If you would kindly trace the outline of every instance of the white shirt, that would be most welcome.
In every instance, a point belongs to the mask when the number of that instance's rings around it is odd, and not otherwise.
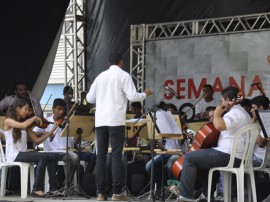
[[[168,150],[179,149],[181,148],[180,141],[181,140],[175,139],[166,139],[166,141],[164,147],[164,148]]]
[[[258,144],[255,144],[254,153],[255,156],[263,160],[265,156],[266,148],[266,147],[261,148],[261,147],[258,146]],[[264,137],[263,132],[261,130],[260,135],[263,139]]]
[[[9,106],[11,106],[18,97],[15,95],[11,95],[13,96],[8,96],[1,100],[0,103],[0,110],[1,112],[7,110]],[[33,105],[35,106],[33,106],[35,109],[36,115],[40,117],[43,117],[43,112],[39,101],[36,97],[32,96]]]
[[[63,130],[62,129],[58,127],[54,132],[55,136],[52,141],[53,142],[50,142],[50,138],[48,138],[43,141],[44,145],[44,151],[49,152],[64,152],[66,148],[66,144],[67,138],[64,136],[60,136]],[[49,124],[47,128],[46,129],[42,129],[37,127],[34,128],[33,131],[38,132],[50,132],[52,129],[54,125],[55,124]],[[73,140],[70,136],[68,139],[68,146],[73,148],[74,144]],[[53,114],[52,116],[45,118],[50,122],[54,122],[53,118]]]
[[[14,141],[12,133],[13,133],[13,128],[9,129],[11,130],[5,131],[4,129],[4,133],[6,142],[6,150],[5,155],[6,153],[6,158],[7,162],[14,162],[19,152],[26,152],[27,150],[27,134],[25,129],[23,129],[21,130],[22,136],[21,134],[21,139],[19,140],[14,144]]]
[[[195,106],[195,114],[200,114],[201,116],[201,118],[206,118],[204,117],[203,116],[204,112],[206,112],[206,108],[211,106],[215,107],[219,105],[220,105],[220,100],[216,99],[215,97],[211,102],[206,102],[205,99],[201,99]]]
[[[129,100],[132,102],[141,101],[146,98],[146,94],[137,92],[134,84],[130,75],[119,67],[115,65],[111,65],[109,69],[105,71],[98,75],[91,86],[86,98],[89,103],[96,103],[95,122],[95,127],[106,126],[116,126],[125,125],[127,105],[127,101]]]
[[[225,131],[221,131],[220,134],[218,141],[218,145],[214,149],[218,150],[225,153],[231,154],[231,150],[233,143],[234,134],[241,128],[251,123],[251,118],[244,108],[243,108],[239,105],[235,105],[223,116],[224,122],[225,120],[226,129]],[[238,147],[236,153],[236,157],[240,159],[242,158],[246,139],[244,134],[238,140]]]

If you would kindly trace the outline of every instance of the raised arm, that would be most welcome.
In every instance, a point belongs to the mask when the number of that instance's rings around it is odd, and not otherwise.
[[[39,144],[52,135],[53,135],[54,132],[58,126],[58,123],[56,122],[54,122],[54,125],[51,131],[49,132],[43,133],[45,134],[39,137],[37,136],[35,132],[34,133],[30,127],[29,127],[26,129],[28,136],[35,144]]]
[[[22,122],[20,122],[10,118],[6,118],[4,122],[4,130],[10,130],[10,128],[13,128],[24,129],[30,126],[34,121],[38,121],[41,125],[42,124],[42,120],[38,116],[34,116]]]

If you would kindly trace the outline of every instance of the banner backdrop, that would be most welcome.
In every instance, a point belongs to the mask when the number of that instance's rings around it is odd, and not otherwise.
[[[229,86],[235,86],[241,89],[245,94],[246,98],[252,98],[260,94],[260,90],[255,86],[251,86],[252,83],[261,83],[262,90],[268,97],[270,93],[270,32],[261,32],[234,34],[202,37],[177,39],[154,41],[148,41],[146,44],[146,87],[154,89],[155,95],[146,100],[146,107],[148,108],[162,100],[167,103],[174,103],[178,108],[187,103],[194,104],[202,95],[202,87],[206,84],[212,84],[215,93],[213,97],[220,98],[220,92],[225,88]],[[172,95],[164,89],[164,85],[172,88],[180,97],[179,101]]]

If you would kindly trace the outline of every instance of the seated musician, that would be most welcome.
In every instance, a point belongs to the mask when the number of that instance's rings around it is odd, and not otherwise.
[[[257,122],[256,117],[255,110],[261,109],[259,110],[268,109],[269,107],[269,99],[265,96],[257,96],[253,98],[251,99],[253,100],[246,99],[242,100],[245,101],[241,103],[241,106],[250,114],[251,111],[253,118],[253,122]],[[265,147],[267,143],[267,139],[264,138],[262,131],[261,131],[256,140],[253,157],[253,166],[255,167],[259,167],[262,163],[265,155],[266,149]],[[218,198],[221,200],[223,199],[223,176],[221,173],[220,177],[219,186],[219,191]],[[215,198],[216,200],[217,198],[217,197]]]
[[[261,131],[256,140],[256,144],[254,149],[253,162],[253,166],[256,167],[262,166],[261,165],[262,163],[265,155],[266,149],[265,147],[268,141],[269,140],[265,139],[263,134],[262,131]],[[254,119],[252,120],[256,121],[256,117],[255,110],[264,110],[269,109],[269,98],[263,95],[262,95],[254,97],[251,101],[252,107],[252,112]]]
[[[128,140],[127,142],[127,146],[133,147],[138,145],[137,144],[137,143],[139,135],[141,131],[145,126],[146,128],[146,123],[140,126],[134,127],[133,128],[133,137]],[[131,111],[134,115],[134,118],[144,118],[146,117],[141,117],[143,114],[142,110],[142,106],[140,102],[132,102],[131,105]]]
[[[159,191],[162,185],[162,174],[163,176],[164,178],[163,182],[165,186],[168,180],[173,178],[171,170],[173,164],[179,157],[179,155],[163,154],[161,155],[156,155],[154,158],[154,181],[157,185],[157,188]],[[183,145],[180,140],[176,139],[166,139],[162,141],[165,150],[171,150],[182,149]],[[151,164],[152,160],[149,160],[146,165],[146,171],[149,175],[150,177],[151,173]],[[176,107],[174,108],[169,108],[167,109],[173,113],[177,113],[177,109]],[[161,168],[163,164],[165,169]],[[172,105],[166,105],[168,107]],[[164,173],[162,173],[162,169],[164,171]]]
[[[216,107],[210,106],[206,108],[207,115],[206,118],[208,118],[210,122],[213,122],[214,110],[215,112]]]
[[[9,106],[10,106],[14,103],[15,99],[19,98],[24,99],[29,99],[29,96],[27,86],[25,82],[19,81],[15,84],[14,92],[15,90],[15,95],[7,96],[3,99],[0,102],[0,111],[1,113],[7,111]],[[36,115],[40,117],[43,117],[43,112],[40,104],[38,99],[33,96],[32,95],[32,99],[34,107],[36,111]]]
[[[45,152],[53,152],[53,155],[57,154],[58,161],[62,161],[67,162],[66,151],[67,139],[66,137],[62,137],[60,136],[63,130],[62,128],[58,127],[56,131],[55,130],[54,135],[52,138],[44,140],[44,148]],[[54,114],[46,118],[48,122],[54,122],[52,121],[60,122],[60,120],[63,120],[66,114],[66,103],[63,99],[57,98],[56,98],[53,103],[53,108],[52,106],[53,113]],[[69,170],[66,175],[66,179],[69,185],[70,185],[73,180],[74,174],[79,165],[79,160],[78,155],[71,151],[69,151],[68,156],[68,166],[67,166]],[[39,132],[46,132],[50,131],[53,126],[50,124],[48,124],[47,128],[44,129],[36,127],[32,131]],[[68,147],[73,148],[74,144],[72,137],[68,137]]]
[[[76,115],[89,115],[90,111],[90,106],[92,106],[88,103],[87,102],[86,97],[86,93],[87,92],[83,91],[81,93],[81,100],[80,104],[76,107],[75,114]]]
[[[16,99],[13,103],[8,109],[4,123],[4,133],[6,141],[6,156],[7,162],[18,162],[35,163],[37,164],[35,178],[32,195],[34,197],[45,197],[43,189],[44,177],[47,166],[50,180],[50,191],[57,191],[58,182],[56,176],[55,177],[56,171],[53,166],[57,163],[54,156],[47,155],[46,153],[32,152],[27,152],[27,136],[33,141],[38,144],[46,139],[51,136],[56,129],[58,125],[55,121],[51,128],[42,137],[38,137],[32,132],[31,128],[31,124],[36,121],[42,124],[42,120],[38,116],[33,116],[23,121],[21,120],[25,119],[28,114],[28,108],[29,106],[27,100],[23,99]],[[26,172],[21,174],[27,174]]]
[[[184,159],[183,167],[181,173],[180,182],[180,195],[178,199],[179,202],[183,202],[194,201],[193,194],[194,187],[196,182],[197,174],[197,170],[200,169],[208,170],[214,167],[222,167],[227,166],[230,158],[230,154],[233,141],[233,136],[237,130],[251,123],[251,119],[249,115],[246,111],[239,103],[242,98],[238,96],[239,90],[234,87],[226,87],[221,93],[221,105],[217,106],[214,112],[213,124],[217,130],[221,131],[218,141],[218,146],[213,148],[206,149],[202,149],[194,151],[187,153]],[[207,174],[203,182],[204,188],[203,193],[198,201],[206,201],[207,191]],[[237,155],[236,164],[240,164],[240,160],[243,153],[243,148],[238,148]],[[216,184],[216,176],[213,176],[213,184]],[[222,115],[226,110],[227,112],[222,118]],[[246,141],[243,139],[239,139],[239,141]],[[211,197],[211,201],[213,201],[212,194]],[[212,190],[213,195],[214,190]]]
[[[199,101],[195,106],[195,119],[205,119],[207,114],[206,112],[206,108],[210,106],[218,106],[220,101],[217,99],[213,97],[214,93],[212,85],[208,84],[207,84],[203,86],[203,94],[204,98]]]

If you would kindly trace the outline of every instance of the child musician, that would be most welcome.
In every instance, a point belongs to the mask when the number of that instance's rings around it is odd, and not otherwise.
[[[37,120],[41,125],[42,120],[36,116],[23,120],[27,117],[29,105],[27,100],[18,98],[14,102],[12,106],[10,106],[7,112],[5,121],[4,122],[4,133],[6,140],[6,156],[7,162],[18,162],[35,163],[37,164],[35,178],[32,195],[34,197],[45,197],[43,189],[44,177],[46,169],[46,166],[48,166],[48,172],[50,179],[50,187],[51,191],[57,188],[57,183],[54,170],[49,168],[51,167],[50,164],[54,165],[56,160],[53,156],[49,156],[45,153],[34,152],[27,151],[27,136],[38,145],[40,143],[53,134],[58,125],[56,122],[51,130],[40,137],[37,137],[31,129],[31,125]]]

